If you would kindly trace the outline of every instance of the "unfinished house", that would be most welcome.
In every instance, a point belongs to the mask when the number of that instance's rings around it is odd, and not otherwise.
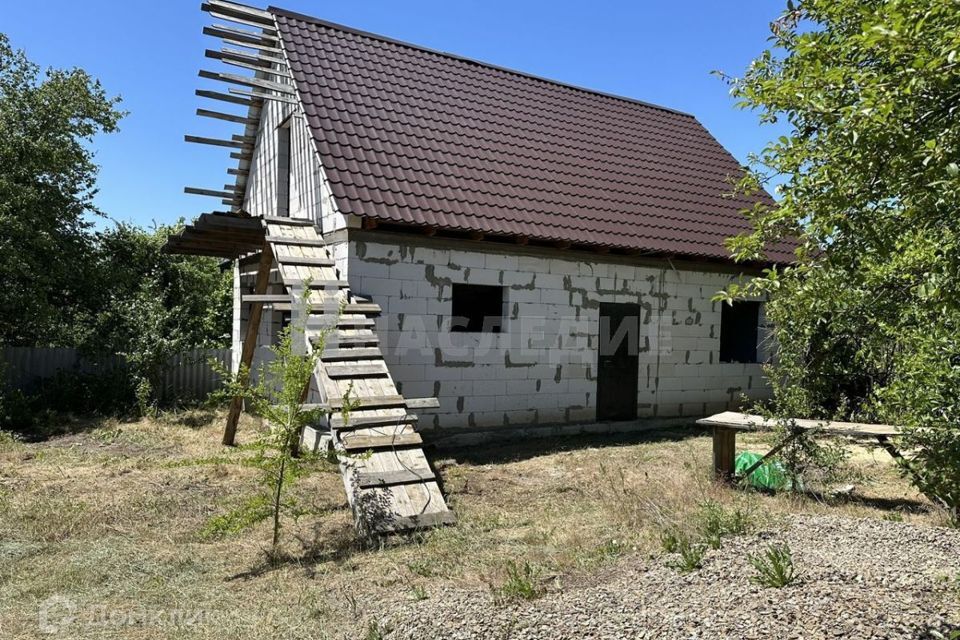
[[[222,189],[190,188],[186,191],[222,200],[226,210],[202,216],[169,244],[170,250],[232,259],[235,276],[234,365],[253,362],[297,310],[294,300],[307,287],[318,304],[309,313],[336,319],[310,397],[335,411],[348,384],[361,404],[348,426],[331,419],[304,437],[311,443],[331,428],[336,447],[374,451],[365,468],[345,475],[349,495],[370,491],[394,513],[393,529],[449,521],[450,517],[422,451],[421,441],[447,442],[633,428],[649,420],[688,420],[727,409],[767,391],[760,365],[768,357],[761,301],[722,305],[711,299],[719,289],[766,266],[731,263],[723,240],[748,228],[741,211],[755,201],[726,195],[742,168],[691,114],[525,74],[274,8],[262,10],[217,0],[202,5],[219,22],[204,31],[224,43],[206,53],[225,67],[199,75],[226,87],[197,90],[198,96],[240,109],[198,109],[198,115],[236,123],[244,130],[228,138],[186,137],[190,141],[230,148],[232,178]],[[770,263],[790,260],[786,249],[767,255]],[[235,402],[227,432],[231,440],[240,406]]]

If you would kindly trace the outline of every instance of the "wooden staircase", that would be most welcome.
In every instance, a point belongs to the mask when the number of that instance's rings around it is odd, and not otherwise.
[[[356,299],[342,280],[322,239],[310,220],[268,217],[263,219],[266,230],[264,251],[270,251],[286,292],[282,294],[254,294],[243,296],[244,301],[297,313],[304,290],[309,287],[309,317],[306,324],[306,350],[317,350],[322,332],[329,331],[314,376],[321,404],[332,411],[326,425],[309,428],[303,439],[305,447],[318,442],[320,433],[329,431],[335,451],[342,452],[340,465],[345,488],[359,530],[371,534],[384,534],[455,523],[455,517],[446,504],[435,475],[423,451],[421,437],[416,431],[417,417],[409,409],[438,407],[436,399],[409,400],[399,394],[381,353],[372,317],[380,313],[379,305]],[[344,395],[349,391],[349,401],[358,403],[345,418],[342,412]]]

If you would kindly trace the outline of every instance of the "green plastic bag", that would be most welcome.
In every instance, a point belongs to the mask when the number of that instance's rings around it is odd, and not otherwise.
[[[772,490],[781,490],[789,487],[790,483],[780,462],[767,460],[746,479],[746,484],[754,487]],[[737,476],[741,476],[764,456],[751,452],[741,452],[735,458],[735,472]]]

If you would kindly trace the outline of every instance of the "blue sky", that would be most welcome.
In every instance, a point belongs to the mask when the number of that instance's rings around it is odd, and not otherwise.
[[[716,69],[739,75],[766,45],[768,26],[784,6],[775,0],[743,0],[733,3],[711,0],[570,2],[563,0],[348,0],[344,2],[320,2],[316,0],[277,0],[279,6],[399,39],[590,88],[631,97],[693,113],[740,161],[779,133],[759,126],[754,114],[736,110],[724,84],[709,73]],[[97,204],[110,218],[148,225],[153,221],[170,222],[221,207],[216,199],[183,194],[183,186],[220,187],[227,181],[228,151],[183,142],[183,134],[224,135],[236,129],[194,115],[198,106],[218,108],[195,96],[194,89],[211,84],[196,77],[200,68],[216,68],[214,61],[204,58],[204,49],[216,47],[218,41],[200,33],[212,20],[199,9],[200,0],[84,0],[44,0],[38,3],[6,2],[0,29],[42,67],[81,67],[101,80],[109,94],[123,96],[122,107],[130,112],[118,133],[97,138],[94,144],[101,169]]]

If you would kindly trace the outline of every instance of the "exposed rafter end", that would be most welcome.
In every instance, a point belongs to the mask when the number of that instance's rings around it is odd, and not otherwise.
[[[187,142],[221,147],[236,148],[240,149],[253,146],[251,144],[243,141],[233,140],[227,140],[189,135],[185,135],[183,139]]]
[[[524,246],[528,245],[530,239],[526,236],[517,236],[515,239],[516,244],[523,246]]]
[[[563,240],[565,241],[559,241],[555,243],[555,246],[560,249],[569,249],[572,245],[573,244],[569,241]]]
[[[218,190],[192,187],[184,187],[184,193],[194,195],[198,195],[230,199],[223,204],[232,204],[234,201],[234,194],[229,191],[222,191]]]
[[[372,230],[377,228],[378,224],[377,220],[373,218],[368,218],[364,217],[362,221],[362,228],[365,230]]]
[[[471,231],[468,236],[471,240],[478,241],[483,240],[485,236],[484,232],[475,231]]]
[[[289,96],[282,96],[263,93],[255,91],[247,91],[230,87],[229,92],[236,95],[249,97],[255,100],[270,100],[283,103],[295,105],[298,102]]]
[[[436,227],[432,226],[426,226],[422,228],[422,233],[426,236],[431,237],[436,235],[437,231]]]
[[[204,109],[198,108],[196,111],[196,115],[244,125],[252,125],[258,123],[258,119]]]

